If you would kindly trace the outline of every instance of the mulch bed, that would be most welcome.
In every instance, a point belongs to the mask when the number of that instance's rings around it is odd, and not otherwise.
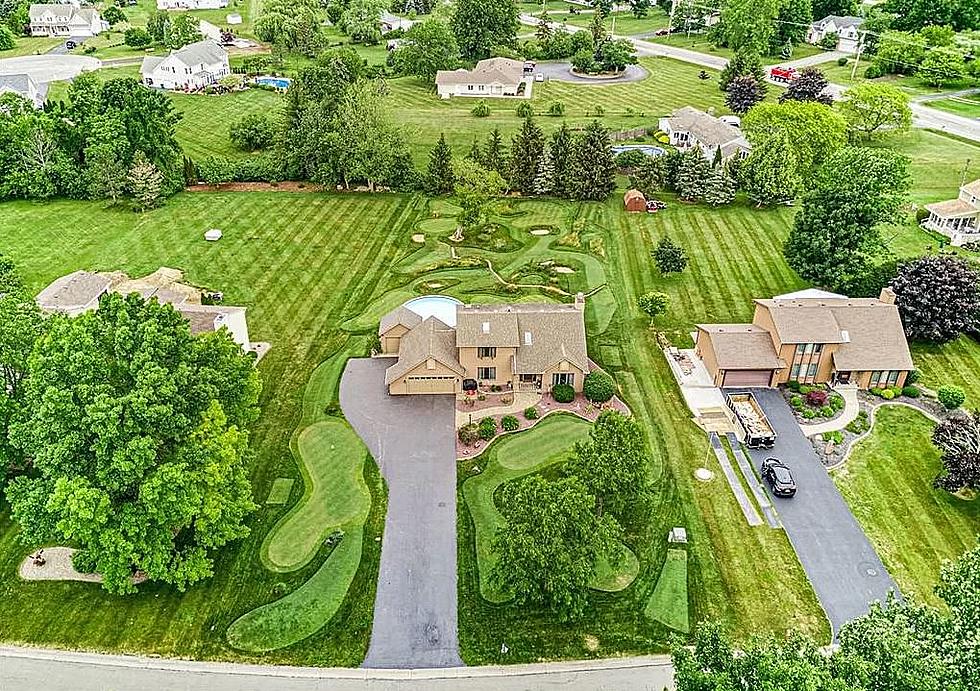
[[[324,188],[310,183],[285,181],[280,183],[257,182],[240,182],[220,183],[215,185],[201,184],[190,185],[185,187],[185,191],[192,192],[322,192]]]

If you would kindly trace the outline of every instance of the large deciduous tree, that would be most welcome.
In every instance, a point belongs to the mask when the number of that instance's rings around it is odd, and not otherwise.
[[[786,135],[788,143],[795,155],[798,173],[801,179],[809,179],[818,166],[847,144],[847,122],[836,110],[819,102],[790,100],[779,103],[761,103],[746,114],[741,123],[742,129],[753,145],[760,144],[777,131]]]
[[[829,83],[822,71],[815,67],[806,67],[798,72],[796,78],[791,81],[784,92],[779,98],[780,103],[787,101],[815,101],[829,106],[833,104],[833,97],[825,91]]]
[[[504,191],[506,183],[498,173],[484,168],[477,162],[467,158],[456,162],[454,173],[455,184],[454,191],[456,201],[461,210],[457,218],[457,227],[453,238],[460,242],[466,232],[479,230],[487,225],[490,221],[491,206],[494,199]]]
[[[781,0],[727,0],[721,7],[721,15],[719,24],[716,30],[723,43],[733,49],[746,48],[760,55],[768,53],[776,31],[776,19],[782,4]]]
[[[386,0],[349,0],[339,20],[339,26],[343,32],[347,34],[353,43],[374,45],[380,42],[382,36],[381,29],[381,13],[388,8]]]
[[[569,464],[568,472],[579,478],[594,497],[596,514],[600,516],[607,511],[620,518],[641,505],[646,495],[648,484],[647,476],[650,462],[642,430],[636,420],[616,411],[603,411],[594,424],[589,439],[576,444],[574,457]]]
[[[452,28],[463,57],[470,59],[487,58],[495,47],[512,46],[516,40],[518,25],[518,10],[513,0],[457,0],[451,23]]]
[[[892,132],[906,131],[911,126],[911,112],[908,95],[896,87],[889,84],[863,83],[844,91],[843,100],[837,105],[853,131],[863,134],[869,140],[876,134],[883,131]]]
[[[876,260],[882,244],[877,225],[897,217],[911,184],[907,158],[887,149],[865,148],[844,148],[829,159],[816,173],[784,247],[784,253],[791,267],[803,278],[830,289],[839,289],[853,278],[864,275]]]
[[[794,199],[801,185],[798,157],[791,144],[791,136],[781,128],[776,129],[758,137],[749,156],[745,161],[741,171],[742,186],[748,196],[760,206],[768,206]]]
[[[26,545],[65,541],[77,545],[76,568],[101,573],[105,589],[115,593],[133,592],[132,576],[136,570],[182,589],[212,574],[212,551],[249,533],[243,519],[254,509],[247,470],[249,425],[257,418],[260,384],[252,362],[224,331],[193,338],[186,320],[169,305],[111,294],[103,299],[98,310],[75,318],[53,317],[30,357],[24,416],[11,426],[11,439],[33,461],[34,473],[13,479],[6,492]]]
[[[447,23],[437,19],[427,19],[412,26],[407,33],[405,43],[395,51],[395,61],[401,70],[427,82],[433,82],[438,71],[455,69],[459,65],[460,53],[455,36]]]
[[[980,318],[980,274],[964,259],[951,255],[921,257],[902,264],[891,285],[897,296],[896,300],[907,337],[911,339],[940,343],[952,340],[964,332],[975,329]]]
[[[500,505],[506,523],[495,535],[491,549],[498,556],[490,577],[498,587],[513,594],[518,605],[547,606],[563,620],[578,618],[585,613],[588,601],[588,585],[595,576],[597,559],[605,558],[615,562],[621,550],[618,540],[620,528],[611,516],[597,516],[594,510],[595,499],[578,478],[572,477],[550,483],[537,474],[527,478],[503,485]]]
[[[975,490],[980,489],[980,410],[969,413],[956,413],[949,416],[934,428],[931,442],[940,450],[943,471],[935,480],[935,485],[953,493],[964,488]]]

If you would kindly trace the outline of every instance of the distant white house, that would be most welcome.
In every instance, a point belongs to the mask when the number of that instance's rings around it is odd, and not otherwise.
[[[960,187],[958,198],[926,205],[929,215],[922,223],[923,227],[943,234],[950,238],[950,242],[954,247],[969,243],[980,242],[980,180],[976,180]]]
[[[670,144],[679,150],[684,151],[697,147],[707,159],[713,160],[717,150],[721,151],[722,161],[735,157],[743,158],[748,156],[751,150],[751,145],[738,128],[712,115],[686,105],[668,117],[660,118],[659,129],[668,135]]]
[[[7,93],[14,93],[28,100],[38,109],[42,107],[44,100],[40,95],[37,85],[29,74],[13,74],[9,75],[0,75],[0,95]]]
[[[158,10],[194,10],[217,9],[228,7],[228,0],[157,0],[156,5]]]
[[[479,61],[473,69],[441,70],[436,73],[437,92],[441,98],[446,99],[456,96],[530,98],[533,82],[530,75],[525,74],[523,61],[499,57]]]
[[[836,49],[842,52],[852,53],[856,52],[860,37],[859,29],[863,23],[863,19],[859,17],[830,15],[814,23],[810,27],[807,34],[807,43],[818,44],[828,35],[837,34],[838,38]]]
[[[31,36],[40,37],[74,37],[85,38],[95,36],[108,29],[108,23],[103,21],[98,11],[92,7],[81,8],[71,4],[32,4],[29,8],[29,28]]]
[[[382,34],[399,29],[407,31],[416,23],[412,20],[400,17],[387,11],[382,11],[380,19]]]
[[[213,40],[206,39],[173,51],[166,57],[144,56],[141,68],[141,75],[144,84],[149,87],[174,90],[185,90],[192,91],[215,83],[230,73],[230,69],[227,52]]]

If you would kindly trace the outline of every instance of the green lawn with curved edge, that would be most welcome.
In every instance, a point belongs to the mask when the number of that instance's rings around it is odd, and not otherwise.
[[[363,478],[363,466],[366,449],[358,436],[347,423],[339,419],[327,419],[306,427],[300,434],[297,443],[305,490],[303,497],[275,526],[263,544],[262,555],[264,563],[272,570],[286,572],[295,570],[307,564],[315,555],[323,538],[343,524],[363,522],[370,504],[370,494]]]
[[[874,426],[870,435],[859,442],[844,466],[833,472],[834,480],[903,593],[934,605],[941,604],[933,592],[943,560],[953,559],[975,546],[980,526],[980,500],[964,500],[931,485],[941,470],[940,453],[930,442],[934,423],[917,411],[903,406],[884,406],[876,411]]]
[[[687,550],[671,548],[667,550],[666,558],[655,588],[646,603],[643,614],[650,620],[659,622],[677,631],[688,633],[690,628],[688,605],[688,585]]]
[[[484,598],[491,602],[501,603],[511,599],[511,595],[493,587],[488,579],[496,559],[491,547],[495,533],[507,523],[492,498],[501,485],[568,460],[576,442],[588,438],[591,423],[569,414],[553,413],[528,430],[500,437],[474,461],[481,467],[481,472],[463,483],[463,494],[474,523],[480,575],[480,589]],[[592,588],[610,592],[622,590],[634,580],[639,570],[639,563],[634,553],[624,546],[623,563],[614,569],[604,558],[597,565],[597,573]]]

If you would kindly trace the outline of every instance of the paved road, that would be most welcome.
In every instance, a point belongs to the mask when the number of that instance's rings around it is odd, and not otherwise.
[[[101,62],[96,58],[89,56],[50,54],[44,54],[0,59],[0,75],[19,74],[30,74],[34,81],[40,84],[55,81],[71,80],[81,72],[99,69]]]
[[[777,389],[752,389],[778,434],[774,450],[749,451],[755,466],[758,470],[763,460],[770,456],[778,457],[791,468],[798,487],[797,495],[791,499],[772,498],[786,532],[828,617],[835,638],[843,624],[866,613],[871,602],[884,600],[890,590],[899,591],[874,549],[825,469],[821,464],[811,444],[803,435],[789,407]]]
[[[159,691],[341,691],[396,689],[400,691],[450,691],[461,688],[470,691],[508,691],[522,689],[639,689],[653,691],[673,688],[673,669],[668,656],[658,656],[548,664],[410,671],[281,667],[186,661],[79,653],[50,650],[0,648],[0,689],[30,689],[42,687],[47,691],[118,691],[132,689]]]
[[[463,666],[458,651],[457,621],[456,496],[454,405],[452,396],[388,396],[384,386],[384,372],[393,359],[350,359],[340,382],[340,402],[345,416],[364,441],[377,462],[388,485],[388,501],[372,635],[364,667],[409,669]]]

